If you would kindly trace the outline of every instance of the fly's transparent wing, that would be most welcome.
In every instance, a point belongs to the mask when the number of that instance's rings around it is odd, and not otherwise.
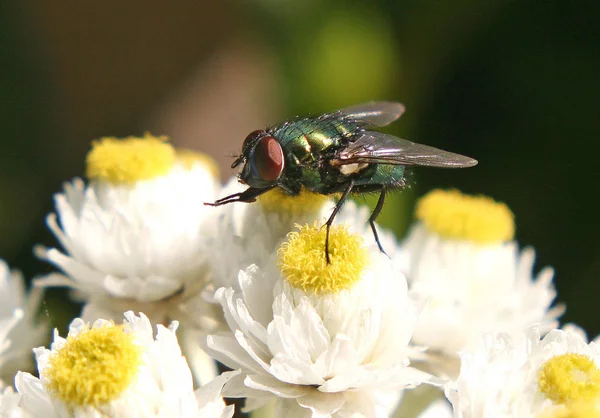
[[[358,134],[354,140],[334,158],[329,162],[333,165],[342,165],[358,163],[376,163],[411,166],[424,166],[446,168],[463,168],[475,166],[478,162],[471,158],[432,147],[408,141],[386,134],[378,132],[365,131]]]
[[[343,117],[354,121],[364,126],[382,127],[387,125],[399,118],[403,114],[405,107],[401,103],[384,101],[377,101],[362,104],[343,109],[333,113],[332,115],[336,117]]]

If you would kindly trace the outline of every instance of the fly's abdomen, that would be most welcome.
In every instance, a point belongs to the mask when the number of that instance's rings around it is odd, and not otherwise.
[[[355,187],[355,191],[359,192],[372,192],[384,189],[403,189],[408,185],[407,172],[407,168],[401,165],[379,164],[372,164],[367,168],[354,176]]]

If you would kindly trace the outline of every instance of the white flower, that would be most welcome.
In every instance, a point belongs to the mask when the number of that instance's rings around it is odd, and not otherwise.
[[[450,242],[430,233],[420,224],[413,228],[404,248],[407,254],[415,255],[418,251],[422,251],[412,265],[410,275],[412,295],[428,303],[421,314],[414,341],[453,353],[458,351],[477,338],[483,331],[518,332],[537,322],[541,322],[545,331],[555,327],[558,310],[548,310],[556,294],[552,285],[553,269],[545,268],[534,278],[532,274],[535,255],[533,248],[527,248],[520,253],[516,242],[503,243],[496,246],[482,248],[467,242]]]
[[[448,388],[447,395],[454,405],[456,418],[504,418],[590,416],[598,415],[570,415],[565,412],[595,409],[600,396],[600,348],[594,343],[588,344],[579,333],[553,329],[541,341],[539,329],[534,327],[519,335],[486,334],[472,348],[461,353],[461,366],[460,375],[456,384]]]
[[[204,203],[214,200],[219,185],[209,158],[187,152],[177,152],[162,138],[155,138],[148,135],[144,138],[105,138],[95,143],[87,158],[87,175],[91,180],[87,186],[80,178],[65,184],[64,192],[55,195],[57,215],[49,214],[47,223],[65,250],[38,248],[38,255],[57,266],[63,273],[50,274],[36,282],[42,286],[71,286],[88,305],[82,317],[93,320],[98,312],[115,319],[128,309],[144,310],[155,322],[168,323],[183,301],[198,294],[206,283],[206,246],[205,231],[211,212]],[[174,319],[182,320],[179,314]]]
[[[37,320],[37,315],[42,299],[42,289],[33,289],[28,294],[25,289],[25,284],[21,273],[17,271],[10,271],[8,265],[0,259],[0,380],[12,381],[17,370],[32,369],[33,365],[32,348],[44,342],[47,335],[47,327],[45,323]]]
[[[21,407],[35,417],[133,417],[231,417],[233,411],[224,404],[218,394],[223,385],[234,373],[222,376],[212,384],[194,394],[191,372],[181,352],[175,333],[178,323],[174,321],[168,329],[158,324],[158,332],[154,338],[151,323],[145,315],[135,316],[132,311],[125,313],[125,320],[122,326],[103,320],[97,320],[91,328],[81,319],[76,319],[71,323],[68,338],[61,338],[55,330],[54,341],[49,350],[43,347],[35,349],[40,378],[19,371],[16,378],[16,386],[21,398]]]
[[[233,203],[215,208],[216,220],[210,233],[212,250],[210,258],[211,269],[216,288],[223,286],[228,287],[236,287],[238,272],[253,264],[261,267],[270,261],[272,254],[286,238],[287,234],[295,230],[296,225],[312,224],[316,222],[319,226],[324,225],[331,214],[339,197],[322,195],[303,190],[299,196],[288,196],[277,188],[258,197],[256,203]],[[334,225],[345,225],[349,230],[362,236],[368,246],[375,243],[368,221],[370,215],[368,207],[359,204],[349,199],[336,216]],[[393,257],[398,245],[392,233],[378,226],[379,237],[386,252]],[[236,178],[232,178],[220,192],[221,198],[244,190],[248,187],[239,183]]]
[[[248,397],[246,408],[253,409],[277,397],[279,416],[343,417],[348,416],[380,417],[388,415],[398,401],[401,389],[427,382],[437,382],[431,376],[410,367],[408,359],[410,338],[416,321],[416,309],[408,298],[405,278],[379,250],[368,251],[362,246],[360,237],[350,234],[343,228],[333,227],[330,244],[331,264],[326,264],[323,245],[325,234],[324,228],[304,227],[279,250],[279,269],[274,260],[260,269],[254,265],[240,273],[238,286],[218,289],[214,298],[222,304],[230,332],[209,336],[207,343],[214,357],[231,368],[242,370],[242,374],[229,382],[224,389],[225,396]]]
[[[47,223],[64,250],[37,248],[38,256],[59,268],[63,272],[50,274],[36,281],[40,286],[67,286],[73,288],[76,296],[86,303],[82,313],[83,320],[93,321],[97,318],[119,319],[126,310],[144,311],[153,322],[167,324],[176,319],[187,329],[184,338],[213,328],[220,319],[220,313],[200,295],[208,280],[206,232],[213,212],[204,203],[214,201],[219,185],[213,161],[205,156],[187,151],[176,151],[163,137],[155,138],[148,134],[143,138],[130,137],[125,139],[105,138],[95,142],[87,157],[87,175],[90,181],[87,185],[79,178],[65,185],[64,192],[55,195],[56,213],[48,216]],[[204,383],[214,377],[217,367],[200,351],[189,352],[196,377]]]
[[[488,198],[465,196],[456,191],[434,191],[422,199],[417,206],[417,214],[419,221],[411,230],[399,253],[400,262],[408,279],[412,297],[423,307],[412,341],[453,357],[459,351],[478,339],[481,333],[488,331],[518,333],[538,322],[543,333],[557,326],[556,319],[562,311],[561,307],[553,309],[549,308],[556,294],[552,283],[553,269],[544,268],[535,279],[532,274],[535,255],[533,249],[529,248],[520,253],[516,242],[511,241],[514,231],[512,215],[507,207]]]

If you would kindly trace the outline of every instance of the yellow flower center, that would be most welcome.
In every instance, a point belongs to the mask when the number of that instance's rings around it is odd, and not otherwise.
[[[133,184],[139,181],[153,178],[167,174],[175,162],[176,156],[174,148],[168,143],[166,137],[155,137],[146,132],[145,137],[129,137],[122,139],[111,137],[106,137],[92,142],[92,147],[87,156],[87,167],[86,174],[89,179],[95,179],[105,181],[114,184]]]
[[[211,157],[205,154],[191,150],[187,149],[182,149],[178,148],[176,151],[176,156],[178,161],[186,167],[186,169],[191,169],[196,163],[202,166],[208,171],[217,179],[220,175],[220,171],[218,166],[215,160]]]
[[[423,222],[426,228],[444,238],[468,240],[483,244],[488,244],[512,240],[515,232],[514,215],[504,203],[497,202],[487,196],[473,196],[465,195],[457,190],[433,190],[418,201],[416,211],[416,217]]]
[[[295,196],[286,195],[280,188],[276,188],[258,197],[258,201],[266,212],[270,212],[290,214],[296,216],[317,211],[321,209],[327,199],[327,196],[311,192],[303,188],[300,194]]]
[[[315,225],[311,226],[305,225],[299,231],[288,234],[288,240],[278,249],[278,262],[282,275],[293,287],[317,294],[335,293],[350,288],[361,279],[361,275],[369,261],[369,256],[362,239],[359,235],[351,234],[344,225],[331,227],[329,244],[330,264],[326,263],[325,250],[326,227],[319,228]]]
[[[128,388],[136,376],[141,362],[142,349],[134,342],[131,334],[125,332],[122,326],[108,325],[91,329],[73,337],[68,337],[64,346],[51,356],[47,368],[41,372],[47,377],[50,392],[68,404],[79,406],[90,406],[95,407],[110,402],[115,399]]]
[[[597,367],[592,359],[584,355],[571,353],[556,356],[544,363],[541,368],[538,375],[538,386],[540,391],[549,399],[558,404],[564,404],[578,402],[591,402],[600,399],[600,371]]]

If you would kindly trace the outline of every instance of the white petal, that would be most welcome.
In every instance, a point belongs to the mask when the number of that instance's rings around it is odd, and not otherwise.
[[[345,405],[346,400],[343,394],[337,393],[323,393],[316,390],[312,390],[301,398],[297,399],[298,404],[303,407],[310,409],[314,417],[327,417],[334,414]]]
[[[352,341],[346,336],[337,334],[328,350],[319,357],[316,362],[316,366],[319,370],[323,370],[324,375],[329,377],[344,376],[350,376],[354,374],[358,365],[360,364],[360,360],[355,352]],[[344,390],[356,382],[348,382],[342,390]],[[330,385],[331,378],[324,386]],[[339,380],[346,381],[347,377],[344,377]]]
[[[323,377],[322,377],[313,370],[310,363],[303,362],[298,359],[287,357],[287,358],[282,355],[279,355],[271,360],[269,370],[273,376],[284,382],[302,385],[321,385],[324,381]]]
[[[208,351],[215,359],[232,369],[242,368],[242,369],[256,373],[261,373],[263,370],[253,359],[237,342],[234,336],[227,334],[221,335],[209,335],[206,339]]]
[[[315,389],[306,386],[287,384],[271,377],[264,375],[250,375],[245,378],[244,383],[247,387],[257,390],[266,391],[283,398],[298,398],[305,395],[310,391]]]
[[[20,403],[24,410],[36,416],[46,416],[50,418],[59,417],[54,412],[50,398],[44,389],[39,379],[28,373],[18,372],[15,378],[15,386],[22,398]]]

